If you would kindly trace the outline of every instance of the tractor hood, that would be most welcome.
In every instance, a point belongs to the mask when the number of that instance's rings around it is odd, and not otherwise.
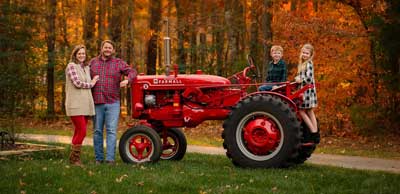
[[[189,87],[187,86],[196,87],[208,87],[228,85],[232,83],[227,79],[228,78],[213,75],[193,74],[188,75],[186,74],[179,74],[178,76],[172,75],[168,76],[162,75],[138,75],[136,80],[134,84],[144,84],[144,87],[166,87],[165,89],[173,87]]]

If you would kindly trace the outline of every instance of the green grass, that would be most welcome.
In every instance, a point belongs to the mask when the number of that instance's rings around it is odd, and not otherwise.
[[[211,193],[283,193],[310,194],[315,193],[350,194],[390,194],[397,193],[400,188],[400,175],[380,172],[353,170],[331,167],[312,165],[307,164],[287,169],[245,169],[236,167],[224,156],[215,156],[189,153],[180,161],[161,161],[155,164],[135,165],[128,165],[121,162],[117,156],[117,166],[99,165],[93,165],[93,147],[84,147],[83,162],[87,165],[83,168],[71,166],[66,162],[68,150],[59,152],[42,152],[31,155],[6,158],[0,158],[0,193],[94,193],[98,194],[107,193],[169,193],[173,194],[192,193],[200,194]]]

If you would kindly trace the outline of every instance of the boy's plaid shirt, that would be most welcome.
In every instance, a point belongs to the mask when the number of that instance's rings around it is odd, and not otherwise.
[[[266,78],[266,82],[283,82],[287,81],[287,70],[286,63],[282,60],[281,60],[276,64],[274,64],[273,61],[270,62],[268,68],[267,76]]]
[[[101,59],[101,55],[97,57],[92,59],[89,64],[91,71],[91,77],[94,77],[95,75],[99,75],[99,79],[96,84],[92,89],[92,93],[95,104],[110,104],[120,100],[120,85],[122,75],[128,76],[129,84],[137,77],[137,72],[128,65],[122,60],[113,56],[105,61]]]

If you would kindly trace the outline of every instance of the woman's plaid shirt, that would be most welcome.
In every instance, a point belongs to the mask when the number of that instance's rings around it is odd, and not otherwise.
[[[99,74],[99,79],[95,86],[92,89],[92,93],[95,104],[111,104],[115,102],[120,100],[120,85],[122,75],[127,76],[130,84],[136,77],[138,73],[128,65],[122,60],[116,57],[112,57],[106,60],[102,60],[100,55],[97,57],[92,59],[89,64],[91,69],[91,78]]]

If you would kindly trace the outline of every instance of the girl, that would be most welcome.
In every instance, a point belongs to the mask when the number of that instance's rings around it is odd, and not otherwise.
[[[95,114],[94,105],[91,89],[96,83],[98,79],[98,75],[91,79],[90,74],[90,69],[86,62],[86,50],[85,46],[81,45],[77,45],[72,52],[70,62],[67,66],[65,71],[66,79],[66,99],[65,103],[66,111],[67,116],[70,116],[73,124],[75,128],[74,133],[72,140],[71,153],[69,159],[70,163],[78,166],[82,166],[80,158],[81,148],[82,143],[86,135],[88,116],[92,116]]]
[[[303,120],[306,124],[310,130],[311,134],[311,138],[314,143],[318,143],[319,139],[317,123],[316,117],[313,111],[313,108],[317,107],[317,99],[315,83],[314,76],[314,71],[313,64],[312,60],[314,56],[314,47],[310,44],[305,44],[301,49],[299,60],[298,69],[298,74],[296,77],[296,82],[300,83],[300,87],[304,87],[307,84],[311,84],[315,86],[305,91],[303,95],[303,102],[300,106],[300,114]]]

